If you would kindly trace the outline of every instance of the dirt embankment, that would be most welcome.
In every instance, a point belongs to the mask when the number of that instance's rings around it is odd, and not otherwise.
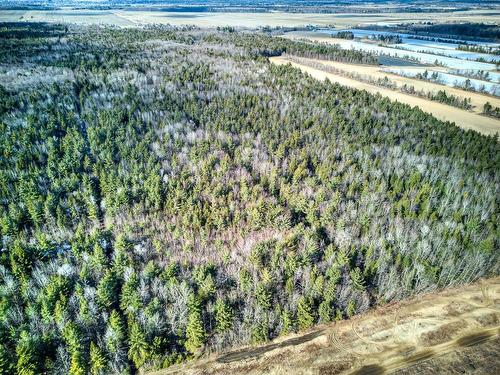
[[[454,122],[456,125],[465,129],[471,129],[487,135],[500,133],[500,120],[484,116],[477,111],[469,111],[416,96],[402,93],[398,91],[350,78],[342,74],[336,74],[311,66],[307,63],[300,63],[285,57],[278,56],[270,59],[274,64],[289,64],[302,70],[318,80],[323,80],[328,79],[332,82],[358,89],[365,90],[374,94],[378,93],[391,99],[413,106],[417,106],[426,112],[431,114],[440,120]],[[321,64],[328,64],[337,69],[350,73],[364,74],[375,79],[390,75],[378,72],[375,67],[368,67],[353,65],[327,62],[321,61]],[[403,77],[398,78],[388,77],[399,84],[410,84],[418,88],[422,88],[426,87],[427,90],[435,90],[438,85],[429,83],[423,83],[417,80]],[[474,97],[474,105],[478,108],[481,104],[488,101],[497,103],[497,99],[475,93],[467,93],[467,97]],[[445,88],[446,91],[455,95],[460,94],[457,89]],[[311,61],[311,65],[319,61],[311,59],[302,59]]]
[[[256,347],[248,347],[159,371],[155,375],[178,374],[382,374],[388,373],[407,374],[448,374],[453,373],[500,374],[500,277],[494,279],[484,280],[471,285],[420,296],[413,299],[380,307],[353,319],[319,327],[310,331],[278,339],[271,343]]]

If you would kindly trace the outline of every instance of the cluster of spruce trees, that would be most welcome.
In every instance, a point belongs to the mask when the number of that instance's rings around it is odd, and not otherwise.
[[[0,374],[123,374],[164,367],[206,352],[260,342],[320,323],[349,317],[376,305],[438,288],[469,282],[498,272],[500,153],[498,137],[488,137],[441,122],[416,108],[327,82],[319,82],[289,66],[273,66],[266,56],[282,52],[342,59],[371,59],[365,55],[257,34],[162,27],[135,29],[8,24],[0,28],[0,212]]]

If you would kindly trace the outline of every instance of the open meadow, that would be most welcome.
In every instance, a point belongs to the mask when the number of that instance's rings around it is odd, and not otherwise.
[[[120,26],[129,26],[151,24],[192,25],[203,27],[229,26],[250,28],[268,26],[274,27],[279,26],[289,27],[310,25],[327,26],[333,25],[338,28],[350,27],[362,23],[379,23],[384,24],[410,21],[427,21],[447,19],[449,21],[494,22],[498,20],[500,12],[492,10],[472,10],[454,12],[410,13],[366,13],[358,14],[354,13],[348,14],[344,13],[336,14],[307,13],[267,12],[254,13],[250,12],[239,13],[235,12],[174,12],[155,10],[137,10],[131,9],[87,10],[62,9],[58,10],[1,10],[0,15],[0,22],[16,22],[21,21],[44,22],[59,22],[85,24],[108,24]]]

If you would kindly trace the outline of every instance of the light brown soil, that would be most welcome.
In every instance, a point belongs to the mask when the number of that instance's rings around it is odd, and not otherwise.
[[[337,74],[335,74],[292,61],[284,57],[279,56],[269,59],[276,64],[289,64],[302,70],[318,80],[323,80],[328,79],[332,82],[336,82],[343,85],[367,91],[374,94],[378,93],[391,99],[413,106],[417,106],[424,111],[431,114],[440,120],[453,122],[457,125],[465,129],[471,129],[487,135],[500,133],[500,120],[484,116],[476,112],[469,111],[415,96],[375,85],[363,82]],[[360,74],[374,74],[382,77],[385,75],[376,71],[376,67],[351,66],[347,69],[347,64],[330,63],[336,67],[345,69],[354,73],[358,67]],[[475,105],[480,105],[480,103],[488,100],[497,102],[499,100],[485,96],[466,92],[468,98],[474,96]],[[402,78],[397,82],[405,82],[417,85],[421,85],[420,81],[414,79]],[[436,85],[421,82],[434,90]],[[395,78],[391,76],[391,81]],[[451,92],[446,88],[447,92]]]
[[[410,374],[491,374],[500,373],[500,327],[498,320],[500,310],[500,276],[470,285],[421,296],[414,299],[381,307],[347,321],[322,326],[310,331],[278,339],[269,344],[256,347],[248,347],[159,371],[155,375],[178,374],[346,374],[383,374],[387,373]]]

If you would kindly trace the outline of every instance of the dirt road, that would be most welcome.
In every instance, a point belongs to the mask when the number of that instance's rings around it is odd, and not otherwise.
[[[500,278],[484,280],[471,285],[420,296],[413,299],[380,307],[353,319],[319,327],[310,331],[278,339],[269,344],[256,347],[248,347],[182,365],[175,366],[155,373],[156,375],[171,374],[343,374],[443,374],[456,373],[493,374],[500,373]]]
[[[278,64],[289,64],[302,70],[318,80],[323,80],[328,79],[339,84],[367,91],[374,94],[378,93],[391,99],[413,106],[418,106],[424,111],[431,114],[440,120],[453,122],[457,125],[465,129],[471,129],[487,135],[500,133],[500,122],[499,120],[484,116],[476,112],[472,112],[408,94],[364,82],[338,74],[334,74],[305,64],[301,64],[284,57],[279,56],[270,58],[271,62]],[[369,72],[359,71],[368,74],[373,73],[374,67],[369,67],[372,71]],[[351,67],[351,73],[356,69]],[[341,64],[336,67],[342,68]],[[475,97],[476,103],[479,99]],[[428,87],[432,88],[431,83]]]

